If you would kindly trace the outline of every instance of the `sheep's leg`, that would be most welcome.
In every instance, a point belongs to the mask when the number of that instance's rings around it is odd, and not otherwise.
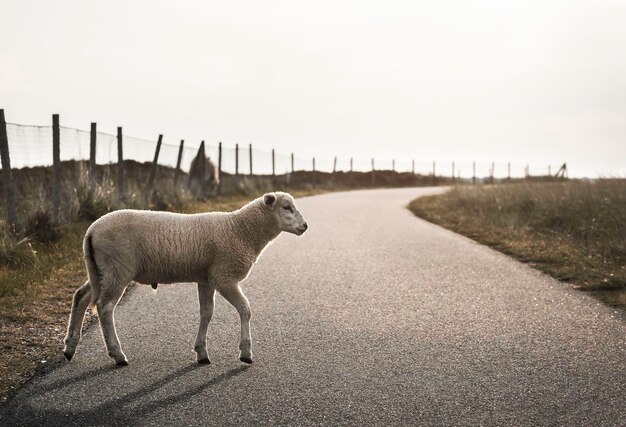
[[[108,351],[108,355],[114,359],[117,366],[127,366],[128,362],[126,357],[122,350],[116,331],[114,319],[114,311],[117,304],[123,293],[125,286],[121,287],[115,287],[109,292],[103,292],[96,303],[100,324],[104,340]]]
[[[197,337],[195,343],[194,350],[197,354],[197,361],[201,364],[209,364],[210,362],[206,348],[206,339],[208,326],[212,317],[214,306],[215,289],[207,283],[198,283],[198,295],[200,310],[200,322]]]
[[[64,350],[64,354],[68,361],[72,359],[82,335],[82,327],[85,313],[90,301],[91,293],[90,282],[88,281],[76,291],[73,297],[70,318],[68,324],[67,334],[64,340],[65,347]]]
[[[241,332],[239,350],[240,348],[240,360],[246,363],[252,363],[251,339],[250,332],[250,323],[251,313],[248,299],[247,299],[240,288],[237,284],[236,286],[219,291],[225,298],[230,303],[236,308],[240,316],[241,324]]]

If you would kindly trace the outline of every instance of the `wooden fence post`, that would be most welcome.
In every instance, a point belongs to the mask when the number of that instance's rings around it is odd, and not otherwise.
[[[294,173],[294,153],[291,153],[291,172]]]
[[[95,187],[96,179],[96,151],[97,129],[97,124],[94,122],[92,122],[90,132],[90,148],[89,171],[90,184],[92,191]]]
[[[552,175],[551,172],[551,166],[552,165],[548,164],[548,176],[550,177]]]
[[[123,140],[122,127],[117,127],[117,143],[118,159],[117,178],[118,196],[122,201],[125,196],[124,168],[123,157]]]
[[[491,181],[492,185],[494,183],[495,173],[495,162],[492,162],[491,173]]]
[[[156,148],[154,158],[152,163],[151,170],[148,183],[148,194],[149,196],[152,192],[156,175],[158,159],[161,147],[163,135],[159,134]]]
[[[353,172],[353,159],[351,156],[350,161],[350,172]]]
[[[316,186],[316,170],[315,157],[313,157],[312,160],[312,174],[313,188],[317,187]]]
[[[415,175],[415,161],[413,158],[412,163],[412,174]]]
[[[371,160],[371,185],[374,186],[375,184],[375,162],[373,157]]]
[[[219,182],[217,191],[218,195],[221,195],[222,175],[222,142],[219,142],[218,149],[218,170]]]
[[[472,168],[472,183],[475,184],[476,180],[476,163],[477,162],[473,161]]]
[[[271,152],[272,158],[272,176],[275,176],[275,151],[273,148]]]
[[[452,176],[451,174],[452,180],[453,185],[455,182],[455,163],[453,160],[452,165]]]
[[[252,145],[250,142],[249,147],[249,175],[252,176],[253,174],[253,152]]]
[[[10,232],[15,235],[17,231],[17,225],[14,182],[13,184],[8,143],[7,126],[5,119],[4,109],[0,109],[0,153],[2,168],[4,192],[6,202],[7,216],[7,224]]]
[[[334,158],[333,167],[333,175],[336,171],[337,159],[336,155]]]
[[[236,144],[235,149],[235,175],[238,176],[239,174],[239,146],[240,145]]]
[[[395,172],[395,159],[392,159],[392,171]]]
[[[559,178],[568,179],[568,173],[567,164],[565,163],[563,163],[554,176],[555,178]]]
[[[179,178],[183,152],[184,146],[184,140],[181,139],[178,154],[176,166],[174,180],[174,186],[176,187],[178,183]]]
[[[59,220],[60,204],[61,181],[60,183],[60,134],[59,115],[54,113],[52,117],[53,121],[53,173],[53,221],[57,224]]]

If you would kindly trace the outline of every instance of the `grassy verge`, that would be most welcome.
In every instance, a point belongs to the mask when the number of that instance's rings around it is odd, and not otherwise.
[[[610,305],[626,310],[626,180],[607,179],[594,181],[572,181],[553,183],[518,184],[470,187],[457,187],[445,194],[415,199],[408,208],[418,216],[501,251],[581,290],[592,294]]]
[[[13,256],[5,258],[5,264],[0,264],[0,344],[2,349],[0,356],[0,402],[4,401],[9,394],[32,375],[38,367],[50,357],[60,354],[73,293],[87,278],[82,258],[82,238],[91,221],[79,220],[64,227],[56,240],[43,243],[35,241],[22,242],[19,247],[11,249],[8,242],[1,246]],[[264,192],[257,189],[255,194],[220,197],[207,203],[188,201],[182,210],[189,213],[207,211],[232,211]],[[310,190],[290,190],[295,197],[321,193],[324,189]],[[85,326],[89,324],[91,318],[88,310]],[[14,259],[13,263],[7,264],[6,259]]]

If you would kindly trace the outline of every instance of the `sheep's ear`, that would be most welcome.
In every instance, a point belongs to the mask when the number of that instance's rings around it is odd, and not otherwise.
[[[268,193],[263,196],[263,201],[265,205],[272,208],[276,201],[276,197],[275,195],[271,193]]]

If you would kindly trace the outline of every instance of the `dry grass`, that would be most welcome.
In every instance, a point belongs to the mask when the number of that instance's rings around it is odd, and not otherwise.
[[[37,253],[37,263],[34,267],[11,268],[6,266],[0,267],[0,334],[2,345],[2,352],[0,356],[0,399],[5,398],[8,392],[27,379],[42,362],[59,351],[64,333],[63,318],[68,317],[72,294],[85,278],[80,247],[81,234],[86,228],[86,224],[77,224],[67,231],[59,241],[49,244],[34,243],[33,248]]]
[[[589,292],[611,305],[626,309],[626,180],[606,179],[594,181],[573,181],[546,183],[504,184],[482,187],[456,187],[446,194],[416,199],[408,206],[416,215],[504,252],[584,291]]]
[[[31,238],[27,237],[19,239],[9,234],[2,234],[0,237],[0,265],[3,265],[14,268],[25,267],[34,267],[37,261],[36,251],[32,247],[33,242]]]

